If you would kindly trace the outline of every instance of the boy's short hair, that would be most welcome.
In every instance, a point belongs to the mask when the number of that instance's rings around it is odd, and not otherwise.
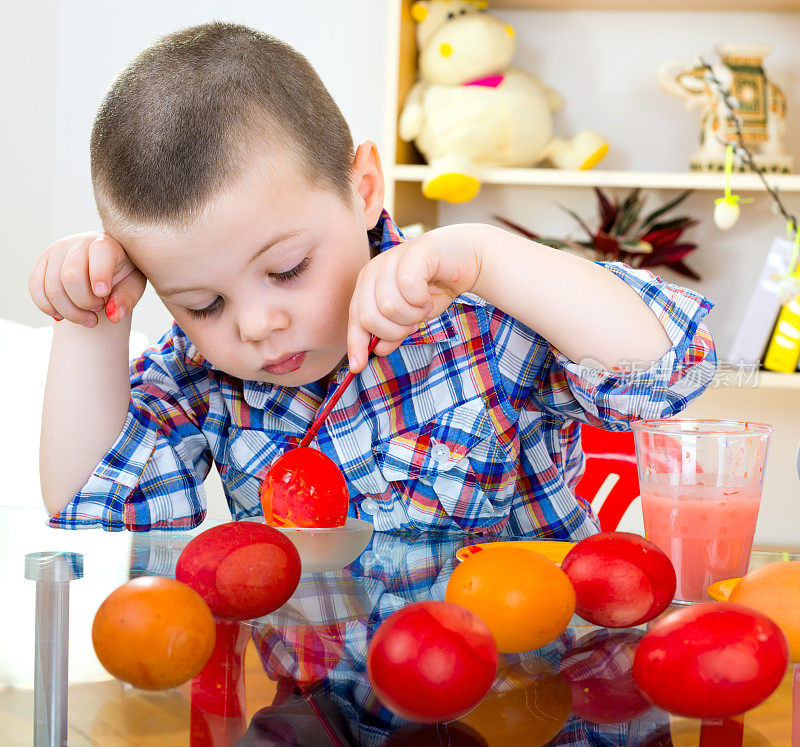
[[[213,194],[242,172],[253,158],[253,150],[288,155],[311,184],[323,184],[351,205],[349,173],[354,155],[351,132],[335,102],[306,58],[284,42],[262,32],[236,24],[214,22],[186,29],[164,37],[134,58],[113,83],[98,111],[91,135],[91,173],[97,205],[102,219],[112,218],[134,224],[168,223],[183,226],[194,221]]]

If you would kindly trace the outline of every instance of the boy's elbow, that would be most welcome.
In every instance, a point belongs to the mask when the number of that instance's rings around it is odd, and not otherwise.
[[[49,495],[43,491],[42,495],[45,508],[50,516],[50,518],[60,513],[67,506],[71,499],[71,497],[64,498],[63,496],[53,495]]]
[[[40,473],[40,488],[44,506],[50,516],[52,517],[60,513],[71,501],[74,495],[65,490],[63,485],[54,485],[45,473]]]

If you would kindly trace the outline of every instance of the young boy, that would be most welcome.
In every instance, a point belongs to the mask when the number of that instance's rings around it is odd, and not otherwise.
[[[435,529],[579,539],[598,530],[589,506],[572,491],[582,471],[579,422],[624,430],[631,419],[674,416],[707,386],[716,368],[713,344],[702,320],[712,305],[702,297],[621,265],[601,265],[531,242],[489,225],[465,224],[440,228],[405,243],[383,207],[383,176],[375,145],[366,141],[354,151],[350,133],[336,105],[305,58],[278,40],[239,25],[213,23],[173,33],[139,55],[116,80],[98,111],[91,138],[92,179],[104,232],[67,237],[46,250],[33,269],[28,287],[37,306],[56,321],[44,406],[41,453],[41,486],[52,526],[140,530],[195,527],[206,514],[202,483],[214,460],[220,473],[233,518],[260,515],[259,484],[271,462],[299,439],[348,367],[359,373],[313,443],[342,467],[350,492],[352,514],[371,520],[378,530]],[[148,279],[176,321],[158,345],[127,366],[127,345],[132,311]],[[367,348],[371,334],[382,340],[368,361]]]

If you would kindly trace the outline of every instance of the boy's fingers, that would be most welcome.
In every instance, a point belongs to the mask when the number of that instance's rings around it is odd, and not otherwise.
[[[348,325],[347,338],[347,351],[349,367],[351,371],[357,373],[364,369],[366,365],[368,354],[368,346],[371,338],[370,334],[359,325],[356,321],[351,318]]]
[[[376,290],[377,274],[371,271],[377,266],[369,263],[357,279],[356,286],[349,308],[348,337],[348,355],[352,370],[361,371],[366,364],[367,356],[366,350],[372,334],[381,340],[375,352],[379,355],[386,355],[397,347],[418,324],[421,319],[420,310],[416,312],[414,321],[408,324],[400,324],[385,316],[378,307],[375,296]]]
[[[405,338],[421,319],[419,310],[414,321],[408,324],[401,324],[385,316],[378,307],[375,298],[368,295],[361,294],[358,300],[358,310],[357,321],[360,326],[383,341],[400,342]],[[379,345],[379,349],[383,349],[383,345]]]
[[[64,256],[61,269],[61,280],[67,294],[75,306],[83,310],[93,310],[105,303],[104,298],[95,294],[92,290],[88,270],[88,262],[89,242],[80,242],[69,247]]]
[[[406,255],[403,255],[397,269],[396,280],[397,286],[406,301],[413,306],[424,307],[430,302],[430,289],[428,284],[430,272],[429,260],[414,252],[410,252]]]
[[[369,333],[361,326],[358,320],[358,300],[361,292],[363,272],[357,278],[353,296],[350,302],[348,314],[347,345],[348,364],[351,371],[358,373],[366,366],[369,342],[371,338]]]
[[[59,320],[63,319],[49,300],[44,289],[44,273],[47,259],[46,254],[42,254],[36,262],[29,278],[28,285],[29,293],[35,305],[44,313]]]
[[[377,277],[375,283],[375,302],[378,309],[383,316],[401,325],[414,325],[423,319],[425,314],[425,308],[410,304],[401,292],[394,272],[384,272]]]
[[[393,352],[402,344],[403,340],[389,341],[381,340],[375,348],[374,351],[375,355],[380,357],[388,355]]]
[[[141,298],[146,286],[146,280],[140,271],[133,265],[121,244],[109,236],[105,235],[94,240],[89,248],[89,272],[94,293],[106,295],[105,310],[107,318],[116,324],[129,314]]]
[[[105,312],[108,319],[112,322],[118,322],[131,312],[142,296],[146,286],[146,280],[139,270],[134,270],[133,272],[115,285],[108,300],[105,305]]]
[[[113,285],[114,270],[118,260],[121,248],[119,244],[112,239],[103,237],[93,240],[88,249],[88,258],[89,276],[93,293],[98,297],[106,298],[109,294]]]
[[[97,317],[94,313],[81,309],[73,303],[62,283],[61,275],[63,266],[61,256],[50,257],[48,259],[44,277],[44,289],[48,299],[58,315],[74,323],[93,327],[97,322]]]

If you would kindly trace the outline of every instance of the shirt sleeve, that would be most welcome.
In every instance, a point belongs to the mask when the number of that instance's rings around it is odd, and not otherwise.
[[[202,485],[212,463],[211,448],[201,428],[209,409],[209,378],[207,368],[190,354],[194,351],[176,324],[156,347],[148,350],[130,363],[131,397],[125,423],[119,436],[77,495],[57,514],[49,520],[50,527],[71,529],[98,526],[111,531],[164,529],[183,530],[200,524],[206,513],[205,494]]]
[[[681,411],[710,384],[714,377],[717,360],[712,337],[702,321],[714,305],[706,298],[688,289],[667,283],[645,270],[636,270],[619,263],[598,263],[625,281],[647,304],[659,320],[671,342],[671,348],[647,369],[621,366],[613,371],[574,362],[532,330],[496,308],[489,306],[491,335],[494,341],[500,373],[513,406],[517,409],[538,409],[559,423],[574,420],[613,430],[627,430],[633,420],[673,417]]]

